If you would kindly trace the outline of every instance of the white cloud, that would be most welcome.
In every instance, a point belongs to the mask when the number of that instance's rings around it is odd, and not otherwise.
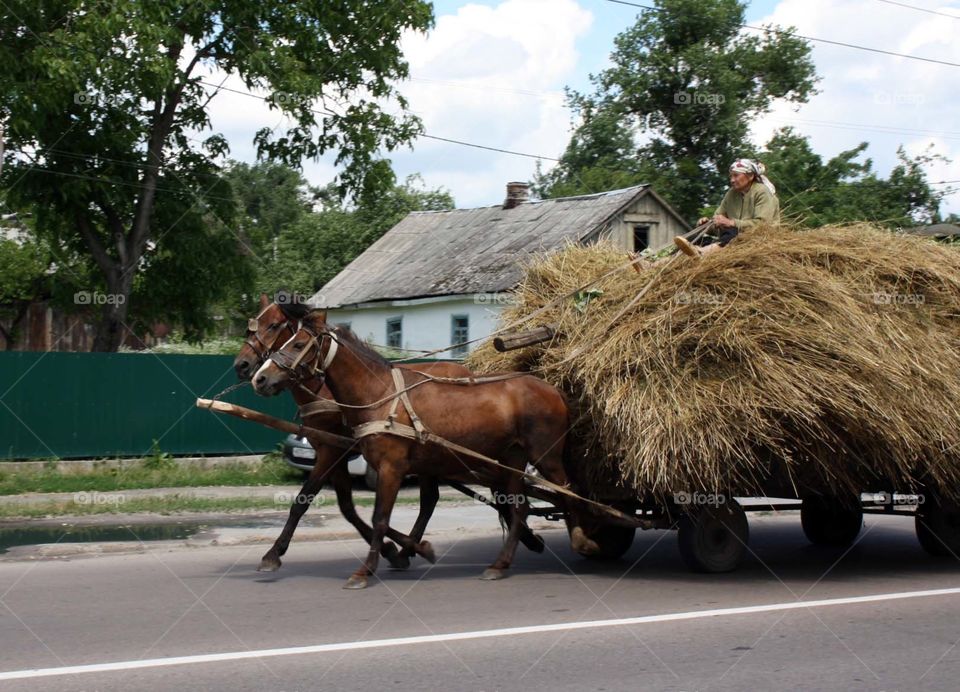
[[[410,32],[403,39],[403,51],[410,65],[411,79],[399,87],[408,99],[410,110],[422,118],[428,134],[499,148],[556,157],[561,153],[569,137],[569,116],[564,104],[563,86],[572,79],[578,60],[576,40],[590,30],[593,17],[574,0],[506,0],[494,7],[466,4],[454,14],[438,16],[435,28],[427,35]],[[421,173],[429,186],[451,189],[459,206],[494,204],[503,199],[505,182],[532,178],[535,160],[421,138],[413,151],[407,149],[389,154],[401,179],[411,173]],[[264,103],[243,95],[221,92],[211,104],[212,131],[224,133],[231,145],[231,157],[249,162],[255,160],[253,137],[262,126],[284,128],[290,123],[277,111],[270,111]],[[334,153],[317,162],[304,162],[304,173],[313,184],[323,185],[334,177]],[[246,92],[246,88],[236,75],[230,75],[224,86]],[[217,72],[205,76],[205,82],[220,83],[225,74]]]
[[[569,139],[569,115],[564,104],[563,86],[570,80],[578,63],[576,40],[588,31],[594,17],[572,0],[507,0],[496,6],[465,5],[454,15],[439,16],[435,30],[427,36],[410,34],[403,41],[404,52],[410,63],[412,79],[401,87],[413,112],[422,117],[427,134],[505,149],[557,158]],[[452,190],[459,206],[479,206],[501,202],[507,181],[529,179],[534,172],[535,160],[424,139],[417,141],[414,153],[392,156],[400,173],[420,172],[429,186],[444,186]]]

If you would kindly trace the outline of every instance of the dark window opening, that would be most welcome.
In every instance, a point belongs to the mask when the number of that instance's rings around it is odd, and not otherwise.
[[[391,318],[386,320],[386,345],[390,347],[401,348],[402,346],[402,318],[399,317],[395,318]]]
[[[465,315],[453,315],[451,319],[451,344],[462,344],[469,340],[469,318]],[[469,350],[467,345],[460,345],[450,350],[455,357],[465,356]]]
[[[650,225],[635,225],[633,231],[633,252],[639,252],[649,247],[649,237]]]

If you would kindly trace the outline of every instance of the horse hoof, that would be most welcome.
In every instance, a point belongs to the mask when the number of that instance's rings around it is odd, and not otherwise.
[[[541,536],[537,534],[531,534],[530,545],[527,547],[532,551],[536,553],[543,553],[545,549],[545,543]]]
[[[484,570],[480,578],[481,580],[490,581],[503,579],[507,576],[505,570],[491,567]]]
[[[586,536],[581,527],[578,526],[572,530],[570,537],[571,539],[571,546],[575,552],[583,556],[590,556],[598,554],[600,551],[599,545],[594,541]]]
[[[265,556],[261,561],[257,569],[258,572],[275,572],[280,568],[282,563],[279,558],[270,558]]]
[[[352,575],[343,587],[344,589],[351,590],[358,590],[366,588],[368,585],[367,577],[363,576]]]
[[[434,549],[429,541],[422,541],[418,547],[418,553],[431,564],[436,564],[436,555]]]

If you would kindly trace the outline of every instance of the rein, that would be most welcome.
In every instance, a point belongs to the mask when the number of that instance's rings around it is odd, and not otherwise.
[[[324,378],[327,369],[337,355],[340,341],[335,332],[336,328],[327,328],[315,333],[301,323],[298,330],[306,331],[310,336],[310,340],[294,359],[281,348],[269,357],[280,369],[287,372],[291,380],[302,386],[303,379]],[[529,372],[514,372],[497,375],[461,377],[457,378],[436,376],[417,370],[408,370],[425,378],[409,385],[403,380],[403,371],[390,364],[397,390],[371,403],[360,405],[352,405],[339,402],[334,402],[339,408],[362,409],[371,409],[405,396],[407,392],[428,383],[448,384],[462,386],[474,386],[529,376]],[[323,337],[329,338],[330,343],[326,355],[320,364]]]

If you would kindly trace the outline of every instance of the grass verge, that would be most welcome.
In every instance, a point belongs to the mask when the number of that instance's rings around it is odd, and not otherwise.
[[[0,464],[0,495],[14,495],[33,492],[45,493],[50,492],[112,491],[166,487],[233,486],[242,485],[288,485],[303,482],[301,473],[285,464],[278,452],[267,454],[259,464],[253,465],[234,464],[202,469],[181,464],[167,455],[158,455],[122,468],[103,468],[81,473],[63,473],[53,464],[39,471],[17,469],[15,463]]]

